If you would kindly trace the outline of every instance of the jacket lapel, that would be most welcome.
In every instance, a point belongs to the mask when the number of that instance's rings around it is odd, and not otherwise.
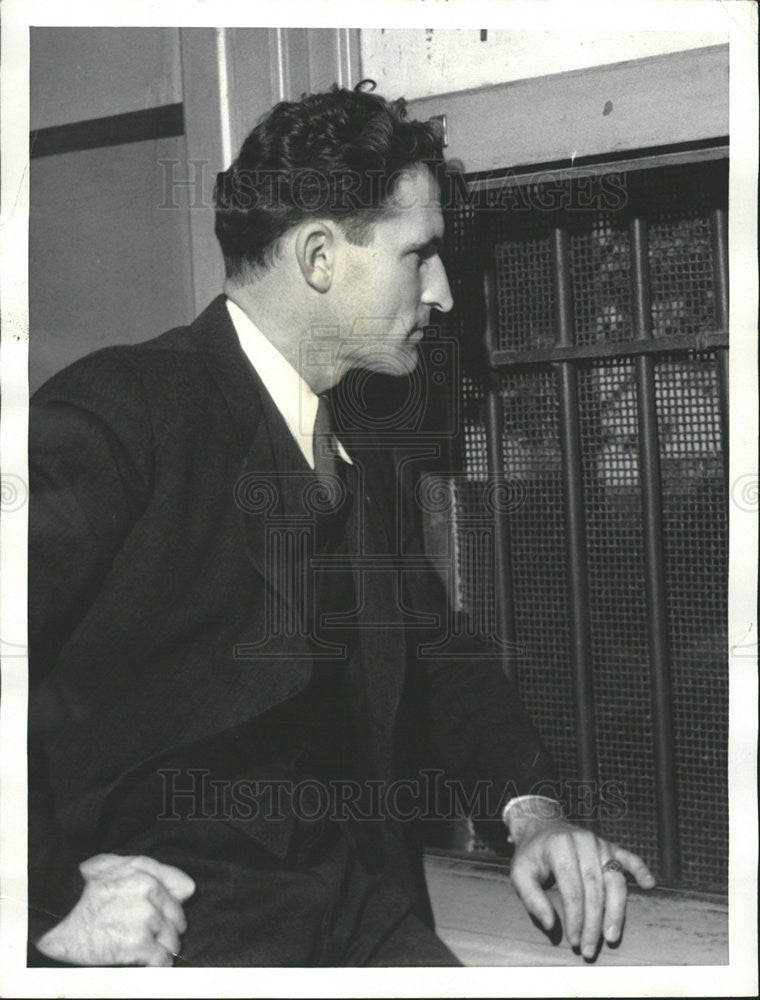
[[[274,656],[286,637],[301,645],[306,657],[305,624],[302,613],[304,573],[296,571],[292,558],[304,555],[303,534],[308,525],[309,515],[303,501],[313,474],[275,404],[241,347],[223,297],[219,296],[198,318],[191,328],[192,343],[206,358],[207,367],[226,403],[241,447],[242,459],[234,487],[234,501],[240,513],[247,555],[272,590],[264,630],[267,650]],[[288,655],[292,655],[292,643],[285,643]],[[269,655],[263,647],[257,655]]]
[[[243,456],[236,486],[236,502],[241,511],[248,555],[280,603],[280,624],[285,616],[290,641],[284,642],[270,630],[269,650],[263,645],[256,656],[309,657],[307,609],[303,599],[304,551],[298,552],[299,529],[306,526],[310,516],[304,488],[315,479],[285,422],[241,348],[222,295],[198,318],[191,329],[196,349],[206,354],[208,367],[230,411]],[[392,728],[405,676],[406,648],[400,572],[372,570],[373,554],[399,555],[397,499],[390,459],[371,450],[366,439],[352,447],[349,435],[342,439],[357,466],[363,525],[359,552],[364,580],[360,647],[377,762],[382,769],[392,769]],[[282,539],[291,532],[290,559],[278,559],[272,551],[273,534]]]

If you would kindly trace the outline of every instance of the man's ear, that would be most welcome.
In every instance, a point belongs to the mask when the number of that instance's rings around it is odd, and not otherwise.
[[[300,269],[307,283],[317,291],[324,293],[330,289],[334,278],[335,264],[336,238],[333,225],[323,220],[311,220],[302,224],[296,232],[295,251]]]

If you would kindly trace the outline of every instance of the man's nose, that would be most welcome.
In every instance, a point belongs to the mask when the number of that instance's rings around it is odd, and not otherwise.
[[[422,296],[422,300],[424,304],[446,314],[453,308],[453,300],[444,264],[440,257],[436,256],[430,262],[431,266],[428,272],[428,280]]]

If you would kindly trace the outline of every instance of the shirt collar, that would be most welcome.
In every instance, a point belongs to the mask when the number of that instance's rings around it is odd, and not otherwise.
[[[237,304],[228,298],[226,304],[242,349],[259,376],[276,407],[281,414],[310,467],[314,468],[313,434],[319,399],[297,370],[293,367]],[[350,463],[351,459],[336,438],[340,458]]]

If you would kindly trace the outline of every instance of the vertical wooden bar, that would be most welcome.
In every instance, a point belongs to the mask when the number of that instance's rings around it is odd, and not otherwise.
[[[194,311],[197,315],[221,291],[224,278],[223,260],[214,232],[213,194],[217,171],[228,168],[230,149],[227,108],[228,99],[224,55],[226,44],[225,29],[183,28],[180,32],[183,98],[187,167],[181,170],[193,184],[188,221],[190,232]]]
[[[309,89],[314,92],[328,89],[333,84],[350,89],[358,82],[359,74],[360,34],[358,29],[337,28],[327,29],[308,29],[309,63]]]
[[[359,72],[359,33],[357,29],[259,28],[185,28],[180,30],[183,98],[188,171],[195,184],[195,200],[189,215],[191,238],[195,311],[200,312],[221,289],[224,275],[222,259],[214,234],[212,197],[217,172],[227,168],[256,121],[280,99],[298,99],[303,92],[324,89],[335,81],[346,87],[354,85]]]
[[[658,839],[660,852],[660,878],[669,883],[680,879],[680,845],[678,823],[671,675],[671,666],[664,556],[662,497],[653,357],[639,354],[635,360],[639,431],[639,461],[642,495],[646,593],[648,617],[648,640],[651,676],[654,754],[657,788]],[[652,338],[647,227],[642,219],[634,219],[630,225],[632,289],[634,332],[637,339]]]
[[[568,569],[568,595],[573,669],[577,767],[579,779],[594,789],[594,805],[598,802],[598,762],[596,740],[596,721],[593,679],[584,487],[577,372],[574,362],[563,362],[555,364],[560,410],[560,443],[562,452]],[[567,232],[556,228],[552,234],[552,255],[555,302],[556,346],[573,347],[575,342],[573,300],[570,274],[569,241]],[[594,808],[588,825],[597,826],[598,811]]]

